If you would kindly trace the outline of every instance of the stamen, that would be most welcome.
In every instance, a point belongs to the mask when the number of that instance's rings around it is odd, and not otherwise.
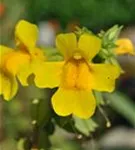
[[[103,116],[105,119],[106,123],[106,127],[109,128],[111,127],[111,123],[109,119],[106,114],[102,108],[103,107],[98,106],[100,112]]]

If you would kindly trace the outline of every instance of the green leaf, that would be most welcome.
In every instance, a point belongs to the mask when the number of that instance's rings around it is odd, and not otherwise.
[[[105,96],[105,98],[111,103],[109,103],[111,107],[124,117],[134,126],[135,126],[135,105],[128,97],[123,94],[119,92],[115,92],[111,94],[106,93]]]
[[[72,117],[74,117],[75,125],[76,129],[80,132],[86,136],[89,136],[91,132],[94,132],[98,126],[98,125],[93,119],[89,119],[85,120],[86,119],[81,119],[75,116]]]

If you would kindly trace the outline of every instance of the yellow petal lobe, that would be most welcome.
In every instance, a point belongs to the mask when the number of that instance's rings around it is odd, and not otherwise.
[[[45,62],[43,63],[42,63],[37,66],[33,67],[33,72],[35,76],[35,80],[34,80],[37,87],[42,88],[52,88],[56,87],[60,85],[61,75],[62,70],[64,63],[65,62]]]
[[[56,113],[61,116],[67,116],[71,114],[73,114],[81,118],[86,119],[87,119],[92,116],[95,111],[95,108],[96,104],[95,99],[92,93],[92,92],[87,91],[69,90],[63,88],[59,88],[57,92],[53,95],[52,100],[52,105]]]
[[[99,91],[103,91],[112,92],[114,90],[115,86],[115,80],[119,77],[121,72],[120,68],[114,65],[108,64],[90,64],[91,72],[92,76],[92,80],[91,85],[92,85],[92,89]]]
[[[61,34],[57,35],[56,40],[56,45],[58,49],[63,55],[66,60],[72,57],[74,52],[77,48],[77,42],[76,35],[73,33],[69,33],[65,34]]]
[[[5,73],[0,72],[0,95],[3,95],[4,99],[7,100],[7,101],[12,99],[16,94],[18,89],[18,85],[16,80],[15,77],[8,75],[3,74]]]
[[[92,58],[94,58],[99,51],[101,47],[101,40],[97,37],[93,35],[88,34],[84,34],[80,36],[78,43],[78,47],[82,54],[83,54],[84,58],[86,58],[88,60],[92,60]]]
[[[36,46],[36,42],[38,37],[38,30],[37,26],[24,20],[20,20],[22,21],[19,21],[17,25],[16,24],[15,33],[16,45],[20,48],[24,47],[28,48],[27,50]]]

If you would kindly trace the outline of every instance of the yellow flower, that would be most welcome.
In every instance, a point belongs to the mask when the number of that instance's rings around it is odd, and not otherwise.
[[[26,64],[28,65],[23,65],[17,75],[17,76],[19,80],[23,86],[27,86],[28,85],[28,81],[27,80],[30,75],[33,74],[36,76],[37,72],[36,71],[39,66],[42,66],[42,64],[46,59],[45,54],[44,56],[43,50],[40,49],[36,47],[36,44],[38,36],[38,29],[36,25],[30,23],[23,20],[17,24],[15,31],[15,34],[16,44],[18,48],[29,55],[30,59],[30,61]]]
[[[115,48],[115,52],[117,55],[128,54],[135,55],[134,47],[131,41],[132,40],[130,40],[126,38],[122,38],[116,41],[116,45],[119,47]]]
[[[33,68],[36,67],[42,63],[45,59],[45,58],[42,51],[36,47],[36,43],[38,32],[38,30],[36,26],[30,23],[23,20],[16,25],[15,32],[15,36],[17,48],[17,50],[16,50],[0,45],[0,58],[1,56],[0,65],[0,95],[3,95],[5,100],[10,100],[16,93],[18,89],[18,85],[16,79],[16,77],[17,75],[19,79],[23,85],[28,85],[27,80],[27,79],[30,74],[35,73]]]
[[[16,52],[15,51],[15,50],[9,48],[4,46],[0,46],[0,58],[1,56],[0,65],[0,95],[3,95],[5,100],[9,100],[10,99],[16,94],[18,88],[18,84],[17,83],[16,78],[15,76],[19,68],[22,64],[26,64],[29,60],[29,56],[27,54],[19,52],[20,51]]]
[[[63,55],[66,61],[60,62],[45,62],[43,66],[39,67],[37,71],[37,75],[35,79],[36,86],[43,88],[44,87],[53,88],[58,86],[59,88],[53,96],[52,99],[52,105],[56,113],[61,116],[65,116],[73,114],[81,118],[88,118],[93,115],[95,111],[96,103],[92,90],[113,92],[115,85],[115,79],[119,76],[120,72],[119,67],[109,64],[92,64],[92,60],[99,51],[101,46],[101,40],[97,37],[93,35],[85,34],[81,35],[78,40],[73,32],[68,34],[61,34],[57,36],[56,41],[56,45],[57,47]]]

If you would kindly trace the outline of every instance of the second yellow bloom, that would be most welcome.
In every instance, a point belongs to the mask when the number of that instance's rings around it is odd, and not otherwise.
[[[92,116],[95,111],[96,105],[96,101],[92,90],[113,92],[115,85],[115,79],[120,75],[120,71],[118,67],[114,65],[108,64],[92,64],[92,60],[98,53],[101,47],[101,40],[97,37],[93,35],[85,34],[81,35],[78,40],[74,33],[69,33],[67,34],[61,34],[57,36],[56,41],[56,45],[57,47],[63,55],[66,61],[60,62],[45,62],[43,67],[46,72],[40,70],[42,68],[38,68],[38,73],[36,80],[36,85],[39,87],[46,87],[50,88],[59,87],[55,94],[53,95],[52,100],[52,104],[53,108],[57,114],[61,116],[65,116],[73,114],[81,118],[88,118]]]

